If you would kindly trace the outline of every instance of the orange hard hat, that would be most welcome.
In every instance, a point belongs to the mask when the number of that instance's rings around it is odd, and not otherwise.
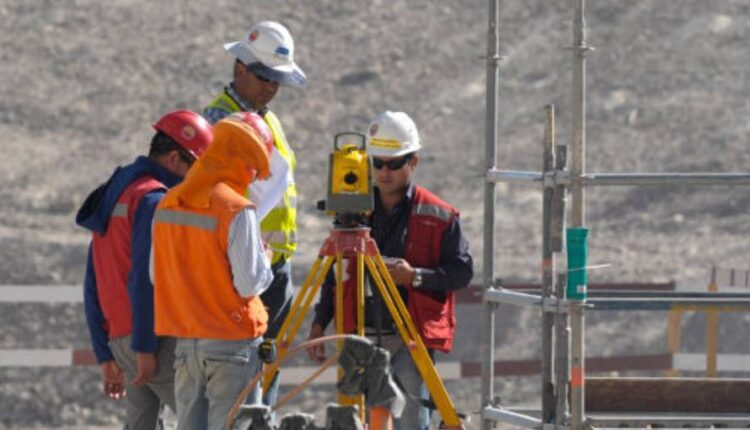
[[[274,147],[274,141],[272,133],[269,127],[263,118],[258,114],[254,112],[236,112],[231,115],[232,117],[240,120],[248,124],[258,133],[262,140],[262,142],[266,148],[268,154],[270,155]]]
[[[153,128],[166,134],[196,158],[199,158],[205,151],[213,139],[213,128],[209,122],[200,115],[194,112],[186,110],[177,110],[168,113],[161,117],[157,122],[153,124]]]

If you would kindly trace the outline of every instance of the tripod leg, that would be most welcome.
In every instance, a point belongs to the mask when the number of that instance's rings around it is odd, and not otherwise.
[[[360,251],[357,255],[357,329],[357,335],[364,336],[365,314],[364,312],[365,308],[365,277],[364,275],[365,271],[364,254]]]
[[[335,300],[336,305],[335,309],[336,313],[336,334],[344,334],[344,289],[343,285],[344,281],[343,254],[339,251],[336,255],[336,263],[335,267],[336,273],[336,295]],[[363,395],[353,396],[347,396],[339,393],[337,397],[338,403],[342,405],[358,405],[360,418],[364,423],[364,414],[365,412]],[[361,270],[357,266],[357,294],[359,295],[359,291],[364,289],[360,287],[360,281],[365,278],[358,276]],[[343,340],[338,340],[337,345],[339,353],[343,350]],[[357,324],[358,330],[358,334],[363,335],[364,329],[360,332],[359,309],[358,310],[358,320]],[[340,366],[337,373],[340,380],[343,376],[343,370]],[[357,264],[359,265],[361,259],[359,252],[357,255]],[[356,301],[359,303],[359,296]]]
[[[296,334],[312,301],[317,293],[333,261],[333,257],[329,256],[324,259],[320,255],[313,265],[307,277],[295,299],[286,318],[283,323],[277,336],[277,362],[284,357]],[[264,377],[263,384],[264,393],[270,386],[274,379],[278,374],[277,370],[276,372],[270,372]]]
[[[383,297],[397,327],[421,375],[446,426],[450,428],[462,428],[461,420],[456,411],[455,407],[442,382],[422,340],[400,295],[397,288],[380,255],[377,254],[366,258],[367,265],[371,275]]]

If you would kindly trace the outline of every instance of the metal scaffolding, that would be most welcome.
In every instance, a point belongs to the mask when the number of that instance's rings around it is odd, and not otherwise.
[[[585,188],[591,186],[750,185],[750,173],[587,173],[585,165],[586,130],[586,54],[591,48],[586,44],[585,0],[574,0],[572,63],[573,72],[572,133],[570,147],[555,144],[555,119],[554,106],[545,107],[544,161],[542,172],[499,170],[496,165],[498,135],[497,112],[498,99],[497,88],[499,69],[499,0],[489,0],[489,18],[487,52],[486,163],[484,221],[482,332],[480,350],[482,362],[481,392],[482,396],[481,429],[489,430],[498,422],[529,428],[563,428],[580,429],[588,425],[585,409],[585,380],[584,357],[585,312],[587,308],[615,309],[619,306],[641,307],[656,306],[678,302],[703,307],[732,303],[750,305],[750,295],[732,298],[711,294],[695,297],[675,295],[597,298],[588,302],[584,293],[582,299],[573,299],[566,294],[567,273],[555,274],[555,255],[566,252],[563,237],[565,228],[566,194],[571,195],[569,227],[585,227]],[[540,296],[504,290],[494,282],[494,246],[496,183],[542,184],[543,196],[543,220],[542,291]],[[513,411],[501,406],[494,393],[495,314],[499,303],[542,307],[542,415],[534,416]]]

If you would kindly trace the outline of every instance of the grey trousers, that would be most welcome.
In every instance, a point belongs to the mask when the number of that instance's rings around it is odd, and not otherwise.
[[[110,340],[109,345],[117,363],[123,370],[126,378],[126,396],[127,412],[125,429],[132,430],[154,430],[157,426],[161,404],[165,404],[175,411],[174,377],[174,359],[175,339],[166,337],[159,338],[159,346],[157,352],[157,370],[148,384],[138,387],[129,384],[137,374],[137,366],[135,353],[131,348],[131,335]]]
[[[394,430],[428,430],[430,422],[430,411],[419,403],[416,399],[429,399],[429,393],[416,365],[413,360],[408,349],[399,335],[384,335],[381,347],[389,351],[391,355],[391,370],[399,382],[402,388],[406,390],[405,397],[406,402],[401,417],[394,419]],[[431,357],[434,352],[427,350]]]

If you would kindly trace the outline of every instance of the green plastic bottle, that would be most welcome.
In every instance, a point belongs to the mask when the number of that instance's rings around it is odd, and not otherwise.
[[[567,283],[566,298],[570,300],[585,301],[587,296],[586,286],[587,284],[587,273],[586,269],[587,261],[587,240],[589,229],[581,227],[566,229],[568,276]]]

